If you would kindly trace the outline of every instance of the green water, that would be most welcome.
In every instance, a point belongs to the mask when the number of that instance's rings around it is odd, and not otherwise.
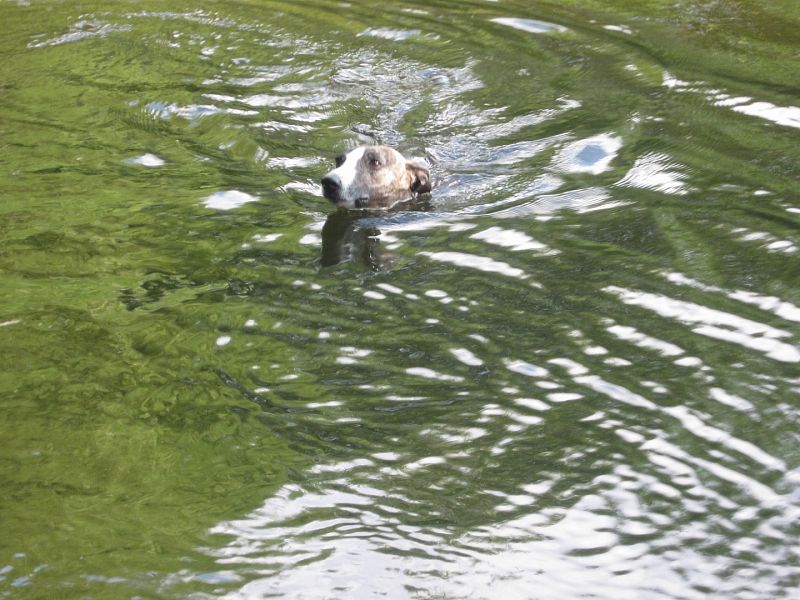
[[[534,3],[502,2],[0,2],[0,353],[0,598],[501,598],[505,599],[792,598],[800,584],[800,196],[800,5],[744,0]],[[388,143],[431,162],[435,187],[429,207],[413,212],[337,214],[317,186],[336,154],[359,143]]]

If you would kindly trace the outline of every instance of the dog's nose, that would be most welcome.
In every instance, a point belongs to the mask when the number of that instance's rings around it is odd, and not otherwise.
[[[341,180],[335,175],[329,174],[322,178],[321,182],[324,196],[330,200],[335,202],[339,197],[341,189]]]

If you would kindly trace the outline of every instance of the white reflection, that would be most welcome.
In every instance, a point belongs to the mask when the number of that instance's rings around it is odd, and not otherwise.
[[[511,371],[530,377],[542,378],[549,375],[549,371],[545,368],[534,365],[521,360],[506,360],[503,361],[506,367]]]
[[[526,279],[529,277],[522,270],[511,266],[509,264],[486,257],[470,254],[458,252],[421,252],[420,255],[425,256],[435,261],[451,263],[461,267],[471,268],[486,272],[497,273],[520,279]]]
[[[203,204],[208,208],[218,210],[229,210],[238,208],[248,203],[258,201],[258,198],[247,193],[235,190],[228,190],[214,193],[204,199]]]
[[[513,402],[526,408],[542,412],[550,410],[551,406],[543,401],[533,398],[516,398]]]
[[[800,107],[792,106],[779,106],[767,101],[759,101],[747,96],[734,96],[716,89],[711,89],[703,82],[691,82],[681,81],[665,71],[663,75],[663,86],[679,91],[700,93],[706,96],[709,102],[716,106],[728,108],[739,113],[763,119],[781,126],[796,128],[800,128]]]
[[[583,349],[584,353],[590,356],[603,356],[608,354],[610,352],[605,347],[599,346],[591,346]]]
[[[370,350],[357,348],[349,346],[339,348],[342,356],[337,357],[336,362],[337,364],[348,365],[357,364],[359,358],[363,358],[368,356],[373,352]]]
[[[675,541],[662,549],[663,538],[635,540],[677,527],[681,510],[658,512],[648,502],[659,497],[703,516],[716,506],[734,511],[739,505],[704,482],[709,474],[740,487],[759,504],[739,510],[738,517],[749,520],[758,518],[760,508],[785,508],[785,502],[768,487],[736,471],[689,454],[661,437],[647,439],[636,431],[616,429],[622,439],[641,448],[661,477],[621,464],[593,479],[590,492],[579,495],[575,503],[537,505],[556,483],[538,476],[514,489],[485,489],[481,492],[493,505],[500,518],[486,525],[458,532],[436,524],[444,516],[437,504],[420,505],[403,496],[342,477],[332,482],[334,487],[313,492],[289,483],[245,518],[219,524],[210,532],[232,537],[223,547],[207,549],[219,570],[196,574],[187,569],[174,575],[166,584],[183,586],[194,581],[224,581],[236,587],[225,598],[297,597],[312,600],[329,599],[331,589],[341,598],[408,598],[409,586],[429,597],[531,599],[531,573],[542,598],[567,599],[583,597],[588,584],[593,596],[621,600],[680,597],[689,600],[703,600],[708,594],[693,587],[696,581],[725,590],[728,561],[713,562],[692,543],[704,538],[719,524],[736,527],[727,520],[700,518],[682,525]],[[372,472],[379,467],[383,478],[413,478],[417,472],[448,464],[444,457],[428,455],[404,465],[398,452],[388,451],[336,464],[311,467],[314,474]],[[488,429],[470,428],[451,437],[454,443],[463,444],[486,435]],[[689,419],[689,428],[703,436],[729,443],[730,439]],[[768,519],[752,535],[771,540],[783,534]],[[742,538],[739,547],[756,553],[764,548],[759,542]],[[491,450],[500,454],[514,440],[508,437]],[[793,513],[784,510],[780,517],[790,519]],[[739,589],[739,579],[729,589]],[[752,451],[745,445],[736,451]],[[676,416],[686,422],[686,413]]]
[[[683,195],[687,194],[689,190],[685,182],[686,175],[678,170],[681,166],[674,162],[666,154],[650,153],[638,158],[626,175],[614,185],[647,189],[668,194]]]
[[[404,471],[412,472],[420,470],[430,466],[437,465],[446,464],[446,460],[442,457],[438,456],[429,456],[413,462],[406,464],[403,468]]]
[[[296,190],[310,195],[321,196],[320,186],[314,182],[306,180],[307,181],[291,181],[279,187],[278,190],[284,192],[290,190]]]
[[[617,25],[610,24],[602,27],[607,30],[612,31],[623,33],[631,36],[633,32],[630,27],[623,25]]]
[[[375,286],[380,288],[387,292],[394,294],[404,294],[402,289],[387,283],[380,283]]]
[[[111,34],[122,32],[127,32],[133,29],[133,25],[118,25],[107,23],[93,19],[81,19],[70,26],[70,32],[51,39],[28,44],[27,48],[38,48],[48,46],[55,46],[96,37],[105,37]]]
[[[557,365],[565,369],[570,376],[578,376],[588,374],[589,370],[583,365],[569,358],[556,358],[548,360],[548,363]]]
[[[230,85],[238,87],[252,87],[261,84],[274,82],[286,76],[291,74],[292,70],[288,66],[270,65],[260,67],[253,69],[256,74],[248,77],[232,77],[227,80]]]
[[[422,367],[414,367],[404,370],[407,374],[428,379],[440,381],[453,382],[463,382],[464,378],[463,377],[440,373],[431,369]]]
[[[275,241],[284,235],[281,233],[274,233],[272,234],[256,234],[252,237],[252,241],[256,243],[269,243]]]
[[[596,375],[583,375],[574,377],[574,381],[608,397],[632,406],[653,410],[658,410],[657,405],[638,394],[637,394],[626,388],[612,383],[605,380]]]
[[[717,339],[728,341],[762,352],[769,357],[782,362],[800,362],[800,351],[794,346],[779,341],[780,338],[792,337],[789,332],[728,313],[689,302],[677,300],[661,295],[630,290],[610,285],[603,290],[616,295],[626,304],[647,308],[663,317],[673,319],[688,325],[695,325],[693,332]]]
[[[713,444],[717,444],[725,447],[759,463],[769,469],[783,471],[787,468],[783,461],[769,454],[750,442],[735,437],[719,428],[713,427],[702,421],[700,417],[695,414],[686,407],[678,405],[663,408],[663,412],[672,416],[680,422],[684,429]]]
[[[386,462],[392,462],[399,461],[402,457],[399,453],[390,451],[375,453],[371,455],[374,459]]]
[[[554,403],[562,403],[569,402],[581,399],[585,396],[577,393],[560,392],[558,393],[550,393],[546,396],[548,400]]]
[[[151,153],[147,153],[140,156],[123,160],[123,163],[133,165],[138,165],[146,167],[158,167],[166,164],[164,160],[156,155]]]
[[[224,109],[214,105],[200,105],[196,104],[183,106],[175,103],[167,104],[160,102],[150,102],[145,107],[146,111],[153,116],[164,119],[168,119],[174,116],[185,118],[191,120],[198,119],[207,116],[226,113],[225,114],[249,116],[259,114],[254,111],[230,108]]]
[[[709,391],[709,396],[713,399],[720,403],[740,411],[747,412],[754,410],[755,406],[749,401],[728,392],[720,388],[711,388]]]
[[[800,128],[800,108],[792,106],[786,107],[777,106],[769,102],[762,102],[754,102],[750,104],[733,106],[731,110],[751,116],[757,117],[771,121],[779,125],[797,128]]]
[[[673,344],[644,334],[632,327],[619,325],[614,325],[607,328],[609,332],[619,338],[630,342],[639,347],[654,350],[665,356],[677,356],[684,353],[683,349]]]
[[[721,479],[737,486],[747,494],[761,503],[765,507],[773,507],[781,504],[781,497],[769,487],[742,473],[723,466],[717,462],[702,459],[686,452],[663,438],[651,438],[641,446],[643,450],[651,452],[650,459],[655,465],[669,467],[671,477],[679,484],[683,480],[683,485],[688,485],[697,493],[702,493],[717,500],[723,506],[730,508],[737,506],[726,498],[715,494],[709,487],[703,485],[695,470],[688,466],[693,464]]]
[[[322,239],[320,235],[314,234],[305,234],[298,242],[299,244],[306,245],[311,245],[318,246],[322,244]]]
[[[273,157],[267,160],[267,167],[272,168],[290,169],[310,167],[320,162],[318,158],[302,157]]]
[[[381,28],[367,28],[355,36],[358,37],[375,37],[391,41],[405,41],[411,38],[418,37],[423,33],[418,29],[403,29]]]
[[[536,241],[525,233],[509,229],[494,226],[469,236],[474,239],[477,239],[515,251],[535,250],[538,251],[547,251],[550,249],[546,245]]]
[[[486,429],[477,427],[470,427],[468,428],[458,429],[454,432],[446,431],[436,428],[421,430],[419,435],[428,436],[434,436],[450,445],[465,445],[487,435],[488,431]]]
[[[608,169],[611,162],[616,156],[622,145],[622,141],[620,137],[605,133],[567,144],[558,153],[554,160],[556,167],[563,172],[600,174]]]
[[[378,300],[383,300],[387,298],[387,296],[383,293],[372,290],[368,291],[366,291],[363,295],[368,298]]]
[[[560,25],[538,20],[505,17],[491,19],[492,22],[511,27],[525,32],[538,34],[542,33],[559,32],[563,32],[568,31],[566,27]]]
[[[480,366],[484,364],[484,362],[469,350],[465,348],[456,348],[449,351],[455,356],[457,360],[468,366]]]
[[[761,247],[770,252],[780,252],[788,254],[794,254],[798,252],[798,246],[791,241],[778,239],[770,233],[758,231],[753,231],[743,227],[734,229],[732,233],[740,235],[739,240],[745,242],[764,242]]]
[[[368,349],[362,349],[350,346],[346,346],[339,348],[342,353],[350,356],[363,358],[371,354],[373,352]]]
[[[764,353],[769,357],[782,362],[800,362],[800,350],[794,347],[766,337],[755,337],[739,331],[732,331],[726,328],[710,325],[700,325],[693,330],[694,332],[708,337],[741,345]]]
[[[581,189],[571,190],[558,194],[544,194],[526,204],[521,205],[500,213],[496,213],[492,216],[522,216],[526,214],[538,214],[540,219],[550,218],[556,212],[564,209],[573,211],[580,214],[615,208],[627,205],[628,202],[617,200],[610,200],[610,196],[607,190],[601,187],[593,187]]]

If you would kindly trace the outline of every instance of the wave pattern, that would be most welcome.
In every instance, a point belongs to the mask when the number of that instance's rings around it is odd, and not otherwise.
[[[78,151],[49,169],[77,169],[83,191],[59,200],[59,285],[91,278],[101,290],[120,288],[118,298],[92,304],[126,313],[123,323],[107,325],[144,397],[142,413],[192,449],[197,436],[215,440],[204,471],[173,472],[174,506],[208,506],[188,529],[208,532],[170,564],[117,578],[114,568],[90,581],[171,597],[224,598],[789,598],[800,585],[800,463],[796,432],[800,423],[800,298],[797,287],[796,109],[775,85],[725,74],[731,62],[714,54],[709,65],[672,59],[658,33],[679,25],[623,18],[584,19],[572,9],[533,9],[521,2],[378,6],[269,2],[173,12],[115,10],[73,18],[63,30],[39,32],[25,43],[25,53],[75,52],[87,66],[63,79],[114,106],[99,117],[88,109],[53,141]],[[344,215],[327,205],[316,183],[338,153],[357,144],[388,143],[431,162],[436,182],[431,202],[417,210]],[[51,276],[37,261],[47,250],[47,233],[11,238],[2,265],[22,281]],[[233,482],[249,492],[247,506],[219,507],[211,492]],[[112,122],[119,138],[105,145],[81,139],[85,125]],[[0,318],[0,331],[18,331],[34,322],[25,307]],[[37,122],[11,84],[14,124]],[[166,381],[190,385],[203,403],[188,394],[158,400]],[[136,191],[134,203],[108,195],[109,180]],[[10,158],[22,182],[33,181],[32,168],[21,158]],[[88,226],[110,248],[85,250]],[[88,201],[104,208],[99,215],[79,211]],[[268,437],[274,454],[254,453]],[[113,377],[87,367],[83,377]]]

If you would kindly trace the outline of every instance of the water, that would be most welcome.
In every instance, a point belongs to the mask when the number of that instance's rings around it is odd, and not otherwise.
[[[2,427],[0,456],[0,597],[7,598],[753,598],[791,598],[800,585],[800,404],[799,167],[798,8],[795,2],[561,2],[419,2],[38,3],[0,3],[0,116]],[[410,212],[336,214],[317,186],[336,154],[360,143],[388,143],[432,163],[435,187],[430,203]]]

